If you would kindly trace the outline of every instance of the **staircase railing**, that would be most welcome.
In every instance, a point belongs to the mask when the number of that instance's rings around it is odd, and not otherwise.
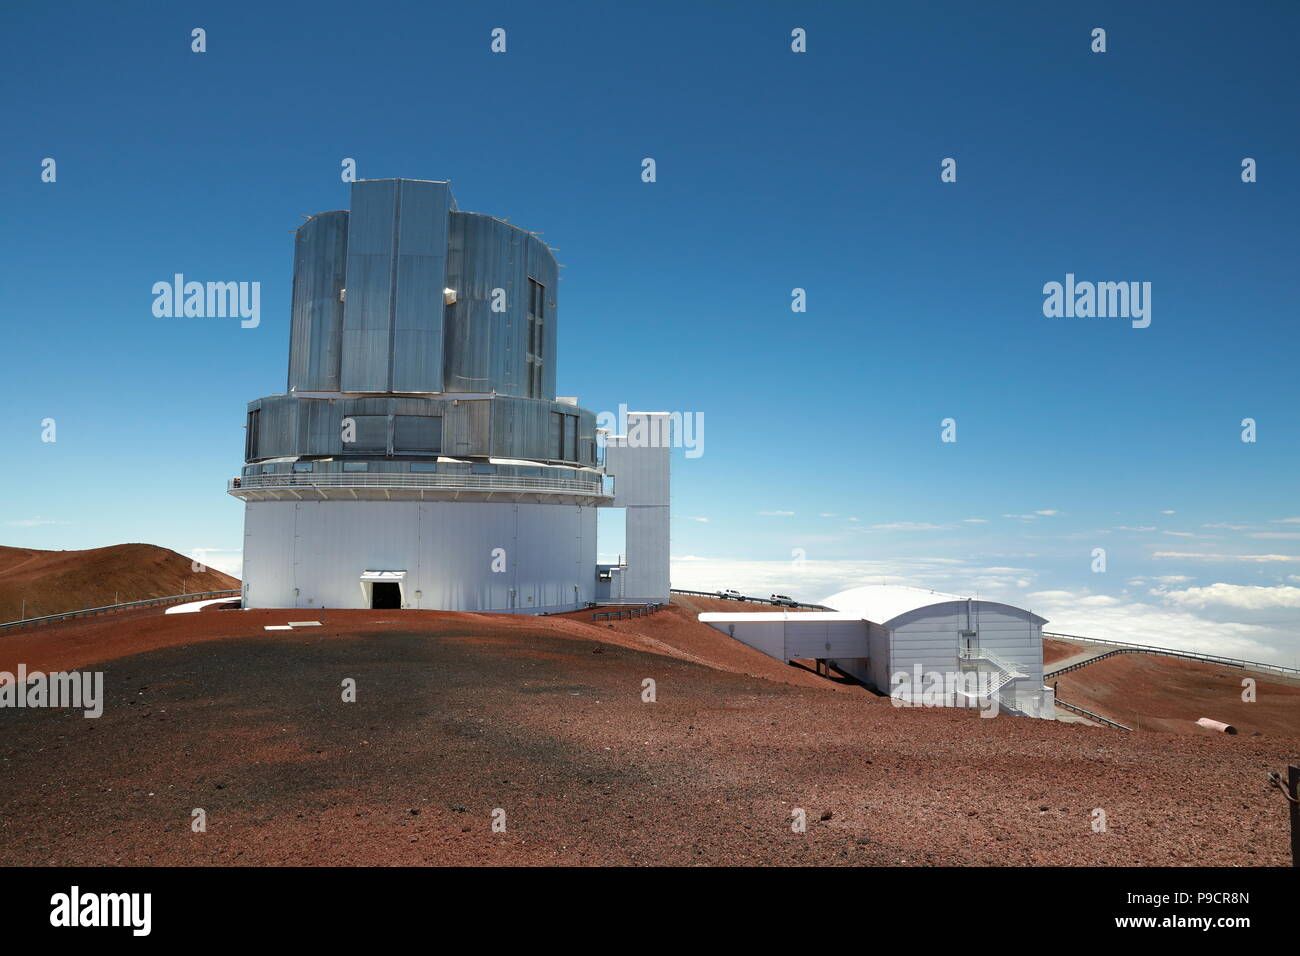
[[[988,689],[982,690],[977,694],[967,696],[989,697],[999,693],[1003,688],[1014,681],[1028,677],[1017,665],[1004,659],[988,649],[977,647],[959,649],[958,659],[971,662],[986,661],[996,668],[996,676]]]

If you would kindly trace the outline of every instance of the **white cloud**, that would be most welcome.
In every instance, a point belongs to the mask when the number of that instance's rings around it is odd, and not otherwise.
[[[1065,590],[1044,590],[1046,591],[1033,592],[1025,595],[1026,602],[1036,602],[1040,604],[1049,604],[1062,601],[1075,599],[1075,593]]]
[[[1237,554],[1187,553],[1179,552],[1155,552],[1153,556],[1157,558],[1172,558],[1228,562],[1259,563],[1284,562],[1291,562],[1300,561],[1300,556],[1275,554],[1249,555]]]
[[[688,520],[696,522],[704,523],[708,523],[710,519],[707,517],[696,517],[686,516]]]
[[[1038,599],[1029,607],[1050,621],[1044,631],[1183,649],[1235,658],[1293,665],[1299,643],[1294,629],[1236,621],[1219,621],[1200,616],[1183,607],[1168,608],[1137,602],[1089,600],[1100,596],[1085,592],[1045,591],[1028,597]]]
[[[987,519],[977,518],[969,518],[965,519],[962,519],[964,523],[988,523]]]
[[[1052,509],[1046,510],[1039,510],[1034,513],[1042,516],[1053,516],[1059,514],[1059,511]]]
[[[1177,592],[1154,588],[1150,593],[1168,603],[1185,607],[1202,608],[1213,605],[1252,610],[1275,608],[1300,608],[1300,588],[1285,586],[1275,587],[1217,583],[1204,587],[1192,587]]]
[[[788,594],[799,600],[818,604],[826,595],[857,586],[882,583],[910,585],[998,600],[1008,599],[1019,590],[1032,585],[1032,572],[1012,567],[985,567],[946,557],[914,557],[887,561],[807,559],[800,562],[714,559],[689,555],[672,558],[671,576],[674,587],[712,591],[733,588],[746,594],[765,595],[775,592]]]
[[[1253,532],[1246,537],[1257,539],[1300,539],[1300,532]]]
[[[1159,514],[1166,515],[1171,515],[1176,514],[1176,510],[1162,510]]]
[[[938,525],[921,522],[896,522],[893,523],[873,525],[867,530],[894,531],[920,531],[949,530],[951,526]]]
[[[1172,531],[1166,530],[1161,532],[1164,535],[1184,537],[1195,537],[1198,535],[1188,532]]]
[[[796,513],[792,511],[760,511],[756,513],[761,516],[792,516]]]
[[[193,548],[188,551],[179,552],[185,556],[201,563],[211,569],[231,575],[242,579],[243,569],[242,549],[206,548]]]

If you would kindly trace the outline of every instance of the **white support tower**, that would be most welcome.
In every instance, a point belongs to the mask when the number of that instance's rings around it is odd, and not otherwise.
[[[670,596],[670,458],[672,439],[673,416],[666,412],[627,412],[627,435],[607,437],[605,452],[605,472],[615,477],[615,496],[611,506],[626,509],[625,526],[626,569],[623,574],[622,597],[629,603],[667,603]]]

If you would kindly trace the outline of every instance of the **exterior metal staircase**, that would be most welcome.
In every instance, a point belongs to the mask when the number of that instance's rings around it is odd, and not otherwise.
[[[1017,666],[986,649],[978,647],[959,648],[958,656],[960,661],[978,664],[982,662],[992,665],[992,679],[988,688],[975,693],[959,692],[972,699],[986,698],[999,695],[1001,690],[1009,684],[1019,679],[1026,679],[1028,675],[1019,670]],[[987,673],[991,671],[982,669],[978,673]],[[1014,700],[1010,703],[1015,706]]]

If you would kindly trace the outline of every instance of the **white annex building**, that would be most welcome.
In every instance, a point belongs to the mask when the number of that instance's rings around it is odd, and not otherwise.
[[[317,214],[302,224],[296,234],[287,391],[248,404],[244,466],[227,491],[245,503],[243,606],[247,608],[415,608],[516,613],[563,612],[601,601],[661,603],[669,600],[669,442],[637,441],[637,434],[660,436],[667,413],[628,413],[626,436],[608,435],[577,399],[556,395],[559,267],[551,248],[536,235],[498,218],[458,210],[448,182],[392,179],[353,182],[350,209]],[[597,567],[596,508],[626,508],[626,564]]]
[[[876,585],[850,589],[828,597],[822,603],[833,611],[813,612],[701,613],[698,619],[775,658],[826,661],[879,692],[909,703],[949,706],[985,707],[995,695],[1002,709],[1027,716],[1055,718],[1053,691],[1043,684],[1042,627],[1046,620],[1025,609],[1005,604],[899,585]]]

